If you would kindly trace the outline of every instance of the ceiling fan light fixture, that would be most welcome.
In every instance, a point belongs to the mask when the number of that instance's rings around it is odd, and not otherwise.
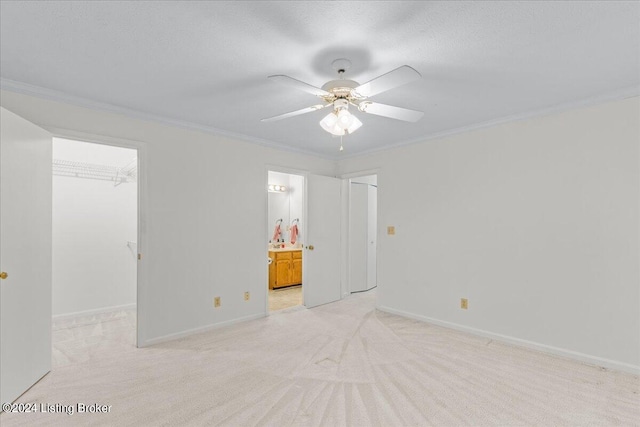
[[[323,118],[319,123],[322,128],[329,133],[335,136],[342,136],[346,134],[350,134],[354,132],[362,126],[362,122],[349,112],[348,108],[349,104],[346,99],[339,99],[333,102],[334,110]]]
[[[335,136],[340,136],[345,135],[345,129],[342,127],[336,122],[336,124],[329,129],[328,132]]]
[[[326,130],[333,128],[336,124],[338,119],[336,115],[332,112],[331,112],[320,121],[320,125]]]
[[[342,136],[346,134],[345,129],[341,128],[340,127],[336,125],[333,129],[331,133],[335,136]]]
[[[320,126],[326,131],[336,136],[344,135],[345,131],[338,123],[338,118],[335,113],[331,112],[320,121]]]
[[[355,116],[351,115],[352,119],[352,123],[351,124],[346,130],[350,135],[362,126],[362,122]]]
[[[329,133],[335,136],[342,136],[348,133],[352,133],[363,125],[355,116],[351,115],[348,111],[342,109],[337,112],[330,113],[320,121],[320,126]]]
[[[341,128],[346,129],[350,127],[353,122],[354,116],[346,109],[340,109],[337,115],[338,121],[339,124]]]

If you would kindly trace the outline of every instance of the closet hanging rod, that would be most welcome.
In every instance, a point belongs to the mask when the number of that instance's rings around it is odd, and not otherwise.
[[[99,180],[112,181],[116,186],[123,183],[137,182],[137,159],[134,159],[126,165],[121,167],[110,165],[104,165],[65,160],[57,159],[52,159],[52,175],[61,176]]]

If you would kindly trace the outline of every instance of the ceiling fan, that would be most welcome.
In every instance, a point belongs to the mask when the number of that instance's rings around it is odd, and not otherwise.
[[[271,80],[307,92],[320,98],[324,102],[309,107],[268,118],[262,119],[263,122],[271,122],[331,107],[334,110],[320,121],[320,126],[326,131],[336,136],[340,136],[353,133],[362,126],[362,122],[355,116],[349,112],[349,105],[353,106],[362,112],[409,122],[416,122],[423,116],[423,112],[393,106],[369,101],[370,97],[421,78],[420,74],[408,65],[404,65],[363,84],[347,79],[343,79],[343,75],[352,63],[346,59],[338,59],[332,62],[333,68],[338,72],[339,78],[328,82],[319,88],[285,75],[274,75],[267,77]]]

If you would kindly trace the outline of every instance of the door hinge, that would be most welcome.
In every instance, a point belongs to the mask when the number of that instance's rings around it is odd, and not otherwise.
[[[142,256],[142,254],[140,253],[138,253],[137,258],[139,260],[141,260]]]

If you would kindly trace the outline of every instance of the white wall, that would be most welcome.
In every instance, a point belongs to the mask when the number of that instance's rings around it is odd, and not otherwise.
[[[615,102],[507,124],[341,161],[339,171],[343,174],[378,168],[379,236],[378,304],[384,309],[486,332],[544,345],[545,349],[637,372],[640,366],[639,175],[640,108],[638,97]],[[469,310],[459,309],[461,297],[469,298]],[[388,224],[396,226],[396,236],[386,235]]]
[[[267,189],[266,165],[291,166],[317,174],[335,175],[335,163],[321,158],[292,153],[229,138],[126,117],[118,114],[92,110],[2,90],[1,100],[4,107],[45,128],[60,128],[109,137],[145,142],[148,184],[146,229],[149,243],[138,266],[147,274],[146,287],[138,293],[139,323],[139,344],[145,344],[211,325],[266,315],[266,306],[264,286],[267,280],[265,252]],[[213,308],[213,296],[221,296],[222,305],[217,310]],[[251,291],[251,301],[243,301],[243,291]]]
[[[115,186],[113,182],[82,178],[53,175],[53,316],[133,305],[136,300],[136,245],[127,246],[127,241],[137,242],[137,183],[125,183]],[[67,140],[55,138],[53,146],[53,158],[101,165],[124,166],[137,157],[136,150]]]

